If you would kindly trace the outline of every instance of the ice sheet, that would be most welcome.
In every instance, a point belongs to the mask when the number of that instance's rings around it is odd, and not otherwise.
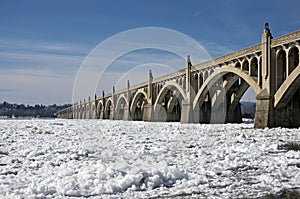
[[[242,197],[253,198],[277,192],[283,189],[300,187],[300,151],[287,151],[276,147],[284,140],[299,140],[299,129],[287,129],[281,128],[257,130],[253,129],[253,124],[229,124],[221,125],[166,123],[152,123],[99,120],[0,120],[0,198],[33,198],[40,197],[59,198],[68,196],[79,197],[104,198],[131,198],[172,197],[179,196],[211,198],[231,198]]]

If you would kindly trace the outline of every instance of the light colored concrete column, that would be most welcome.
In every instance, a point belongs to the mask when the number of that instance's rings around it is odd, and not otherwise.
[[[272,96],[270,96],[268,91],[266,90],[268,89],[264,89],[262,92],[257,95],[256,100],[256,110],[255,117],[254,128],[261,128],[270,127],[274,126],[273,121],[274,123],[273,113],[274,109],[273,106],[273,102],[274,100]]]
[[[288,50],[285,50],[286,54],[286,76],[284,80],[287,79],[287,78],[289,75],[290,64],[288,63],[290,62],[289,57]]]
[[[113,120],[115,119],[115,107],[116,109],[115,105],[116,107],[115,103],[116,99],[115,101],[115,88],[113,85],[112,94],[112,109],[110,113],[110,118],[108,119]]]
[[[181,104],[182,105],[181,110],[181,117],[180,122],[183,123],[193,123],[193,110],[192,103],[193,95],[194,93],[192,88],[191,90],[191,83],[192,85],[191,78],[191,66],[192,66],[189,54],[187,57],[186,66],[186,75],[185,88],[187,99],[183,100]]]
[[[201,72],[199,72],[198,75],[198,88],[196,90],[198,91],[201,86],[202,86],[201,83]]]
[[[144,105],[143,117],[142,115],[143,119],[141,120],[150,122],[151,121],[155,121],[154,114],[153,105],[154,107],[154,90],[153,79],[153,75],[151,70],[149,70],[148,75],[148,85],[147,98],[147,103],[148,104]],[[158,90],[157,93],[159,93]]]
[[[81,119],[86,119],[86,101],[84,98],[83,105],[83,115]]]
[[[126,96],[127,100],[126,104],[127,103],[125,107],[124,108],[124,116],[123,120],[127,121],[130,120],[131,120],[130,113],[130,109],[129,111],[130,107],[130,101],[129,103],[130,97],[130,83],[128,79],[127,81],[127,87]]]
[[[262,78],[261,75],[261,68],[260,57],[256,57],[258,61],[258,72],[257,70],[258,78],[258,83],[257,81],[258,85],[261,85]]]
[[[273,115],[274,111],[274,94],[276,90],[276,85],[274,81],[276,80],[276,69],[274,66],[275,62],[274,60],[276,57],[276,53],[272,52],[271,45],[272,36],[269,27],[266,23],[264,31],[262,35],[262,66],[261,64],[262,70],[262,91],[257,95],[256,100],[256,110],[254,128],[260,128],[271,127],[275,125],[273,123],[274,121]]]
[[[300,63],[300,47],[298,46],[297,45],[298,51],[298,63],[299,61],[298,65],[299,67]],[[297,66],[296,65],[296,67],[297,67]]]

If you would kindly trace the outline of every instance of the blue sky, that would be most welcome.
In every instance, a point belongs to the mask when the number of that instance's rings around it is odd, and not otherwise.
[[[260,42],[262,30],[265,22],[269,22],[272,33],[274,37],[300,29],[299,0],[277,0],[271,1],[251,0],[220,0],[202,1],[198,0],[176,1],[153,0],[149,1],[73,0],[18,0],[0,0],[0,101],[5,101],[29,104],[55,104],[71,103],[73,85],[78,69],[85,58],[96,45],[114,35],[127,30],[144,27],[159,27],[171,29],[187,35],[197,41],[204,47],[211,57],[217,57]],[[111,72],[119,73],[118,66],[129,64],[136,65],[156,59],[155,63],[164,62],[164,58],[174,61],[176,57],[170,58],[173,54],[147,50],[129,54],[117,60]],[[179,69],[185,66],[180,66],[182,62],[178,61]],[[249,95],[245,99],[254,98]],[[109,90],[110,86],[102,89]]]

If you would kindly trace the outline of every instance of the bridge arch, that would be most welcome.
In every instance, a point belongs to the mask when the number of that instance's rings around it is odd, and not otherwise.
[[[198,90],[203,83],[204,81],[203,73],[201,71],[198,76],[198,85],[197,92]]]
[[[283,83],[277,91],[274,96],[274,107],[276,107],[280,104],[286,104],[292,97],[300,86],[300,68],[298,65],[289,76]]]
[[[130,109],[130,113],[132,120],[139,120],[139,121],[143,119],[143,117],[144,105],[148,103],[147,93],[143,90],[138,90],[134,95],[131,102]]]
[[[85,107],[85,112],[84,119],[90,119],[90,104],[86,104]]]
[[[235,68],[241,69],[241,64],[238,60],[236,64],[235,63]]]
[[[183,89],[186,89],[186,77],[185,74],[182,78],[182,85],[181,85]]]
[[[288,75],[292,73],[292,72],[299,64],[299,48],[295,45],[294,45],[290,47],[288,51]]]
[[[203,75],[204,83],[206,81],[209,75],[208,76],[208,71],[206,69],[203,73]]]
[[[243,81],[248,85],[248,87],[238,94],[242,96],[249,86],[258,94],[261,90],[256,81],[246,73],[238,68],[235,68],[227,66],[222,66],[224,67],[217,68],[214,73],[210,76],[208,78],[203,84],[196,95],[193,102],[193,110],[195,114],[199,112],[199,116],[200,121],[205,122],[209,122],[206,117],[211,118],[211,113],[208,110],[212,108],[211,99],[213,97],[217,100],[221,100],[226,96],[228,91],[234,83],[234,80],[238,81],[239,78]],[[210,96],[209,92],[213,85],[218,84],[218,81],[223,80],[224,76],[231,73],[233,74],[232,78],[232,82],[229,82],[227,87],[221,89],[222,96],[215,96],[215,91],[213,88],[212,93],[214,96]],[[221,118],[215,118],[217,123],[221,122],[225,122],[225,115],[227,110],[223,110],[224,114],[216,115]],[[198,111],[202,111],[201,108],[205,108],[205,112],[200,112]],[[241,96],[236,95],[237,99],[240,100]],[[205,121],[200,118],[206,118]],[[230,105],[237,105],[237,103],[233,103],[235,104]],[[239,77],[237,78],[233,76]],[[220,103],[216,103],[217,105]],[[231,107],[226,107],[229,108]]]
[[[78,118],[77,112],[78,114],[77,105],[73,105],[72,109],[73,113],[73,118],[76,119]]]
[[[167,83],[161,88],[160,93],[159,93],[155,102],[155,104],[159,104],[157,103],[161,102],[162,98],[167,92],[173,88],[177,89],[181,95],[182,95],[184,99],[187,99],[187,97],[185,93],[185,92],[182,87],[175,82],[169,82]]]
[[[231,77],[225,79],[227,80],[223,83],[224,89],[223,89],[220,91],[225,93],[219,93],[219,96],[224,96],[231,88],[238,80],[240,78],[236,75],[232,76],[229,76]],[[214,100],[214,104],[211,105],[213,106],[219,106],[220,104],[223,100],[220,98],[219,97],[215,102]],[[228,72],[227,74],[229,74]]]
[[[261,89],[260,88],[254,79],[244,72],[237,68],[227,67],[229,66],[223,66],[225,67],[217,68],[213,74],[209,76],[200,88],[194,99],[193,104],[193,109],[195,109],[197,104],[201,98],[204,98],[208,91],[209,91],[207,87],[221,78],[226,74],[229,73],[233,73],[241,78],[249,84],[249,85],[255,92],[257,94],[259,93]]]
[[[103,119],[104,109],[104,105],[102,100],[101,100],[97,103],[96,114],[96,119]]]
[[[114,113],[114,106],[111,96],[107,101],[104,108],[104,115],[103,119],[113,119]]]
[[[249,84],[237,75],[233,73],[228,73],[223,76],[223,88],[219,90],[219,93],[212,94],[215,98],[215,100],[210,102],[211,104],[211,109],[212,113],[210,123],[242,123],[242,113],[240,105],[240,101],[243,96],[248,89],[249,88]],[[201,111],[200,114],[206,113]],[[253,117],[254,119],[254,114]],[[200,120],[201,121],[204,119]]]
[[[253,57],[250,61],[250,76],[256,76],[254,77],[258,76],[258,65],[259,63],[257,58],[255,57]]]
[[[125,94],[121,94],[118,98],[115,109],[115,119],[119,120],[124,119],[124,117],[125,109],[129,107],[127,107],[128,103],[127,98],[126,99]]]
[[[300,120],[299,116],[300,108],[300,65],[293,70],[293,71],[287,78],[279,88],[275,94],[274,97],[274,114],[276,114],[276,122],[282,126],[291,127],[299,127],[300,125]]]
[[[239,89],[237,91],[234,95],[235,95],[230,104],[229,111],[228,109],[229,114],[233,113],[238,107],[238,105],[240,102],[240,100],[248,89],[249,88],[249,84],[246,82],[244,81],[243,80],[239,86]],[[230,120],[234,120],[236,118],[226,118],[229,119],[228,123],[229,122],[231,122]]]
[[[247,71],[248,73],[249,69],[249,63],[248,59],[245,59],[242,63],[242,69],[243,71]]]
[[[90,115],[90,119],[95,119],[96,117],[96,104],[95,106],[96,102],[92,102],[91,104]]]
[[[76,119],[82,119],[81,116],[81,106],[82,105],[78,104],[76,106]]]
[[[80,114],[80,119],[84,119],[85,115],[85,106],[86,105],[82,104],[80,106],[79,116]]]
[[[276,89],[278,89],[282,84],[285,80],[287,76],[287,68],[286,51],[283,49],[281,49],[277,51],[276,56]]]
[[[192,88],[193,88],[195,92],[197,92],[199,87],[199,80],[198,82],[199,78],[199,74],[197,73],[196,72],[193,76],[193,82],[192,80],[193,83]]]
[[[186,93],[185,92],[182,87],[175,82],[167,82],[162,88],[156,99],[154,106],[155,118],[156,121],[180,121],[181,117],[181,113],[182,101],[187,99]]]

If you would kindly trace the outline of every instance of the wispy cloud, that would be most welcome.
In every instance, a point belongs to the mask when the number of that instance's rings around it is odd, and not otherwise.
[[[0,92],[6,93],[7,92],[12,92],[16,91],[12,89],[0,88]]]
[[[30,41],[26,40],[0,39],[0,67],[1,73],[5,73],[10,72],[18,74],[20,70],[25,75],[29,75],[28,72],[29,71],[37,76],[42,74],[35,72],[37,71],[46,70],[50,71],[54,74],[67,74],[73,76],[75,76],[77,70],[87,54],[91,50],[87,46],[78,44],[72,44],[61,42],[50,42]]]
[[[228,54],[233,52],[242,48],[241,46],[234,44],[221,45],[216,43],[212,41],[206,41],[202,43],[205,48],[210,55],[211,56],[214,58]]]
[[[21,103],[30,103],[28,104],[43,103],[49,104],[56,103],[65,103],[71,101],[72,90],[72,86],[74,81],[74,77],[67,75],[57,74],[48,70],[28,70],[21,69],[12,71],[7,71],[4,73],[0,73],[0,85],[4,85],[10,89],[3,90],[3,95],[0,95],[0,101],[2,100]]]
[[[3,71],[19,69],[29,70],[34,69],[46,69],[51,70],[57,73],[65,73],[74,74],[84,58],[84,56],[68,55],[52,54],[44,53],[24,52],[0,52],[0,69]]]
[[[171,32],[166,29],[157,30],[151,29],[140,29],[132,34],[124,35],[119,35],[112,39],[103,41],[98,48],[93,49],[85,45],[54,42],[24,41],[9,39],[8,40],[0,39],[0,85],[10,85],[10,88],[20,91],[14,97],[26,101],[25,96],[27,96],[28,100],[35,98],[35,100],[42,99],[49,101],[49,96],[53,96],[50,100],[57,101],[54,99],[67,99],[71,97],[74,85],[80,92],[78,99],[82,99],[88,96],[93,96],[97,89],[100,80],[106,78],[106,82],[100,82],[101,86],[105,84],[106,90],[117,84],[122,87],[124,81],[117,81],[121,79],[133,79],[132,84],[138,82],[147,81],[147,72],[151,68],[156,77],[164,74],[161,67],[166,66],[174,71],[175,70],[184,69],[186,56],[190,54],[194,64],[207,60],[209,56],[203,47],[194,40],[180,33],[173,31],[173,37],[168,36]],[[146,71],[136,70],[138,68],[148,68]],[[75,81],[76,73],[81,75]],[[61,94],[60,98],[57,93]]]
[[[25,103],[62,103],[71,101],[73,83],[77,71],[80,65],[90,50],[87,46],[79,44],[67,44],[69,43],[30,41],[26,40],[0,39],[0,85],[5,85],[6,88],[1,89],[0,92],[4,94],[0,97],[4,100]]]
[[[202,9],[198,11],[194,14],[195,17],[199,15],[200,15],[206,11],[203,9]]]
[[[159,50],[155,49],[143,49],[141,50],[134,51],[122,56],[112,63],[110,68],[113,70],[122,72],[127,71],[137,66],[144,64],[151,63],[155,69],[155,65],[160,64],[166,65],[177,70],[183,69],[185,66],[185,59],[169,52]]]
[[[88,52],[90,51],[90,47],[86,45],[70,43],[53,41],[55,42],[47,42],[39,41],[27,40],[13,39],[8,38],[4,39],[0,39],[0,43],[1,49],[5,50],[6,51],[19,51],[34,52],[38,52],[60,54],[84,55]]]

